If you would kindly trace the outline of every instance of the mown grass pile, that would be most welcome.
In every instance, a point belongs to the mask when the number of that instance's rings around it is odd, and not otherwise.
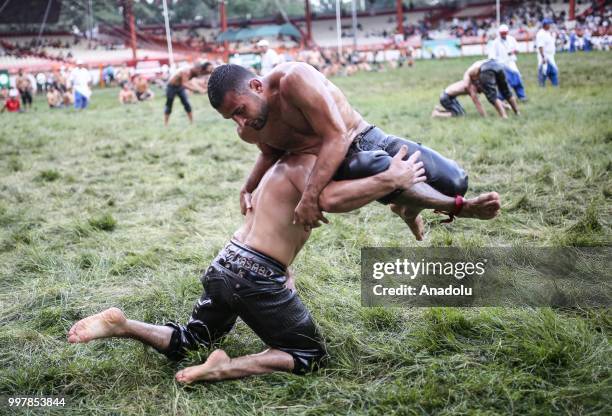
[[[332,357],[329,368],[305,377],[281,374],[217,384],[177,385],[172,378],[178,369],[206,358],[204,349],[177,366],[137,342],[117,340],[70,346],[64,336],[74,321],[111,306],[121,307],[130,318],[156,323],[186,320],[201,289],[199,275],[241,222],[237,193],[256,156],[256,149],[238,140],[231,122],[221,120],[202,96],[192,97],[197,122],[190,127],[178,103],[168,128],[162,128],[162,93],[152,102],[120,107],[116,100],[117,89],[95,91],[90,109],[78,113],[71,109],[50,111],[38,96],[33,112],[0,116],[0,394],[66,395],[72,414],[306,414],[602,414],[612,414],[610,311],[562,311],[547,309],[368,309],[360,307],[359,248],[365,246],[597,246],[610,244],[612,144],[612,54],[559,55],[561,89],[539,89],[535,82],[535,55],[519,57],[530,101],[521,106],[523,116],[505,121],[492,117],[480,119],[469,102],[463,100],[469,115],[463,119],[433,120],[428,117],[443,87],[460,78],[470,59],[420,62],[413,68],[334,79],[368,121],[395,135],[413,138],[460,162],[470,174],[470,195],[491,190],[501,193],[502,216],[490,222],[463,221],[438,226],[429,212],[426,241],[417,244],[400,221],[377,203],[348,214],[329,216],[331,224],[316,230],[295,264],[298,290],[325,334]],[[222,345],[231,356],[257,352],[264,346],[242,322]]]

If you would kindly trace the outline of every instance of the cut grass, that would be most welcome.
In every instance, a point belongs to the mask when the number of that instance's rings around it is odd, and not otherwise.
[[[204,349],[177,365],[135,342],[120,339],[73,346],[65,342],[65,333],[76,320],[111,306],[122,307],[130,318],[161,324],[169,320],[185,322],[201,290],[198,276],[240,223],[238,191],[256,156],[255,148],[237,140],[233,123],[225,121],[208,106],[205,96],[192,97],[197,122],[191,127],[177,105],[168,128],[162,128],[163,93],[155,101],[122,108],[116,104],[117,89],[94,91],[91,109],[78,113],[73,110],[49,111],[38,96],[32,113],[2,115],[0,147],[0,394],[66,395],[69,403],[66,414],[178,414],[183,415],[286,414],[612,414],[610,311],[566,311],[546,309],[367,309],[360,307],[359,248],[363,246],[593,246],[610,244],[612,121],[612,54],[560,55],[561,89],[538,89],[535,84],[535,55],[519,57],[530,101],[522,106],[523,116],[503,121],[493,117],[480,120],[466,99],[467,118],[435,121],[428,117],[443,87],[461,76],[470,59],[420,62],[414,68],[334,79],[365,118],[390,133],[415,139],[459,161],[470,174],[470,195],[491,190],[501,193],[503,214],[491,222],[459,221],[443,227],[427,212],[428,232],[424,243],[415,242],[402,222],[377,203],[348,214],[330,216],[332,223],[315,231],[295,264],[298,290],[326,336],[332,359],[328,368],[303,378],[283,373],[231,382],[183,387],[172,381],[177,370],[207,358]],[[241,321],[221,345],[233,356],[257,352],[264,346]]]

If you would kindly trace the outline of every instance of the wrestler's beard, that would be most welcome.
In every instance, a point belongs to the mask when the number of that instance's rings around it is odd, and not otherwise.
[[[258,105],[259,106],[258,110],[258,114],[249,125],[252,129],[259,130],[263,129],[267,121],[269,113],[269,108],[267,102],[263,99],[257,97]]]

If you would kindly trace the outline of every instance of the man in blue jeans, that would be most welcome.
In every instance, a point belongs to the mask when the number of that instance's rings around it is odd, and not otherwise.
[[[83,61],[79,60],[76,63],[77,67],[73,69],[70,75],[70,80],[74,90],[74,108],[80,110],[85,109],[88,105],[92,92],[90,86],[92,79],[88,69],[84,65]]]
[[[541,87],[545,86],[546,79],[550,79],[551,84],[555,87],[559,85],[558,78],[558,69],[555,60],[556,45],[554,36],[550,32],[551,19],[545,18],[542,22],[542,28],[536,33],[536,43],[538,62],[538,81]]]
[[[504,66],[504,70],[508,84],[515,92],[518,99],[522,101],[526,100],[526,97],[521,75],[516,62],[517,61],[518,45],[516,39],[509,34],[509,27],[503,23],[498,30],[498,37],[492,43],[489,50],[489,59],[494,59]]]

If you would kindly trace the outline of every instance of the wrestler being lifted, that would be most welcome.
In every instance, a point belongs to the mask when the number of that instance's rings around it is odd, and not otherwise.
[[[310,314],[294,290],[292,275],[287,270],[311,234],[301,225],[293,223],[294,212],[316,159],[312,154],[285,154],[264,176],[253,195],[252,208],[248,210],[243,225],[212,262],[202,277],[204,292],[195,305],[191,316],[185,325],[173,323],[155,325],[128,319],[119,308],[111,308],[86,318],[73,325],[67,336],[69,343],[86,343],[96,339],[118,337],[135,339],[153,347],[171,359],[182,359],[188,351],[197,349],[202,346],[211,348],[230,331],[239,316],[258,335],[269,348],[258,354],[230,358],[223,350],[217,349],[211,353],[205,363],[183,369],[176,374],[176,380],[182,383],[190,383],[198,380],[215,381],[280,371],[302,374],[315,369],[323,363],[327,354],[323,340]],[[352,156],[347,174],[360,179],[331,182],[322,192],[318,204],[328,212],[343,212],[355,209],[397,190],[406,190],[425,180],[422,162],[416,162],[418,152],[403,161],[408,149],[403,146],[393,159],[383,151],[365,152]],[[378,174],[370,176],[374,170],[382,170]]]
[[[407,145],[410,155],[420,150],[427,178],[426,182],[378,200],[387,205],[407,223],[417,240],[423,240],[424,228],[420,210],[432,209],[449,214],[450,218],[459,217],[490,219],[498,214],[500,207],[499,195],[492,191],[471,199],[464,199],[468,184],[466,173],[457,163],[420,144],[384,133],[381,129],[369,124],[351,107],[343,93],[312,66],[304,63],[285,63],[277,66],[266,77],[257,77],[241,66],[229,64],[216,67],[208,81],[208,95],[212,106],[225,118],[236,121],[238,134],[243,140],[257,145],[261,152],[240,194],[241,209],[243,214],[249,209],[251,194],[267,170],[286,152],[312,154],[318,157],[309,177],[303,194],[295,210],[294,221],[309,229],[328,222],[318,205],[319,195],[332,179],[348,179],[347,158],[361,151],[383,150],[393,157],[403,145]]]

